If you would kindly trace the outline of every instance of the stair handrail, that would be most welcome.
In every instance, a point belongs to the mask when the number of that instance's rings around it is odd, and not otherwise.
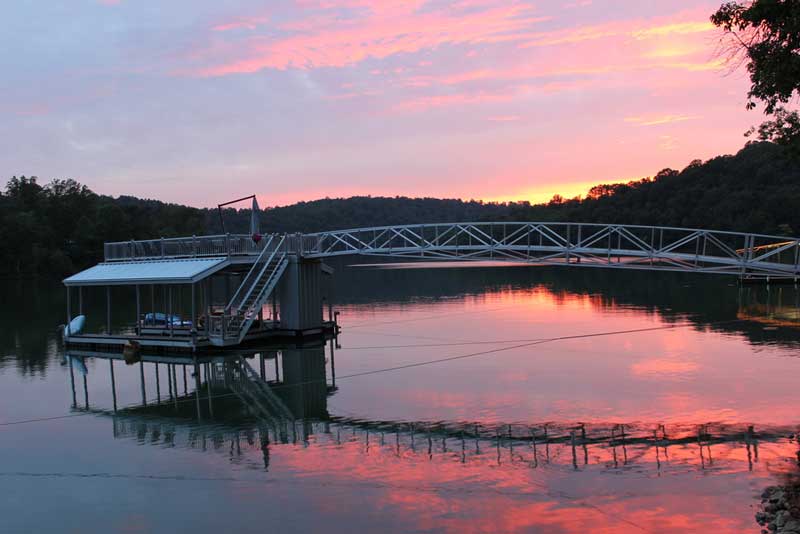
[[[277,247],[273,252],[265,263],[258,276],[254,281],[237,308],[237,313],[245,320],[254,307],[253,304],[258,301],[274,274],[280,264],[285,258],[285,253],[279,251],[284,238],[282,238]],[[266,282],[253,301],[245,308],[241,307],[251,298],[254,289],[263,278]],[[279,254],[280,257],[273,266],[273,263]],[[264,274],[272,266],[268,275]]]
[[[291,421],[296,420],[291,411],[285,404],[266,383],[262,380],[260,376],[241,355],[238,359],[243,377],[247,383],[255,387],[263,396],[262,400],[266,401],[274,411],[277,411],[279,416],[284,419]]]
[[[266,266],[273,265],[271,270],[265,279],[265,283],[253,300],[252,303],[245,312],[246,314],[254,303],[258,302],[266,291],[271,288],[272,281],[278,271],[282,271],[281,266],[286,260],[286,253],[278,253],[277,250],[273,257],[279,254],[279,257],[274,262],[274,266],[271,258],[270,262]],[[247,302],[248,297],[252,296],[252,291],[242,302]],[[259,277],[260,280],[262,277]]]
[[[236,302],[237,298],[243,290],[248,291],[239,302],[244,302],[247,298],[256,282],[262,276],[263,272],[269,264],[276,251],[279,249],[286,236],[282,236],[280,241],[274,249],[271,246],[275,236],[271,235],[265,244],[263,249],[229,302],[224,310],[224,314],[228,315]],[[262,259],[269,256],[262,266]],[[259,273],[254,277],[252,276],[257,272]]]
[[[274,285],[282,274],[289,262],[284,251],[268,276],[267,281],[253,301],[253,304],[262,302],[261,300],[265,293],[274,289]],[[242,323],[238,326],[239,332],[239,341],[241,342],[255,319],[255,315],[247,312],[253,307],[252,303],[242,316]]]

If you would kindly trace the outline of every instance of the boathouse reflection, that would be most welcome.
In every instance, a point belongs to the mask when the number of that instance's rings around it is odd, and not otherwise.
[[[118,404],[116,372],[125,367],[116,354],[70,352],[68,356],[73,409],[113,418],[113,437],[134,439],[142,444],[206,451],[226,451],[239,461],[262,464],[251,467],[270,468],[270,446],[284,444],[341,448],[355,446],[364,454],[387,454],[402,460],[444,457],[451,460],[508,467],[555,467],[577,471],[594,468],[638,472],[651,469],[655,475],[690,467],[707,472],[727,472],[731,469],[752,469],[759,463],[759,445],[765,443],[799,465],[800,449],[792,427],[755,427],[750,424],[588,424],[566,421],[531,424],[482,423],[459,421],[376,421],[337,416],[328,413],[327,398],[335,392],[335,340],[308,346],[265,347],[231,354],[189,359],[185,356],[146,355],[136,364],[141,400],[133,405]],[[112,391],[113,408],[109,410],[91,406],[86,363],[91,359],[109,361],[108,384]]]
[[[122,355],[97,351],[70,350],[63,359],[69,370],[73,410],[98,410],[90,404],[87,364],[89,360],[108,360],[108,382],[111,392],[113,413],[211,421],[242,422],[246,420],[290,420],[312,418],[327,419],[327,396],[336,391],[335,376],[335,340],[319,340],[313,345],[268,346],[218,355],[196,356],[161,354],[142,354],[136,364],[140,394],[140,402],[124,404],[119,402],[117,374],[122,370],[130,375],[130,367],[124,364]]]

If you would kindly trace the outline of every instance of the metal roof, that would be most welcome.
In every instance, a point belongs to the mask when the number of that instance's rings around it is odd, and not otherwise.
[[[172,284],[194,283],[226,267],[231,262],[225,257],[220,258],[186,259],[157,260],[153,261],[113,262],[101,263],[67,278],[63,281],[66,286],[100,285]]]

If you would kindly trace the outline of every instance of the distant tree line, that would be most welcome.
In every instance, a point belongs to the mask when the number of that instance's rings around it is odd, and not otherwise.
[[[40,184],[36,177],[11,177],[0,197],[0,274],[14,277],[40,274],[59,275],[70,273],[101,260],[104,241],[111,241],[191,234],[203,228],[205,220],[203,212],[195,208],[124,196],[116,198],[98,195],[74,180],[55,179],[45,185]]]
[[[736,155],[716,157],[706,162],[695,161],[681,171],[664,169],[653,177],[623,184],[601,184],[591,189],[585,198],[566,199],[556,196],[546,204],[514,203],[488,203],[447,199],[394,197],[358,197],[317,200],[264,210],[261,214],[262,233],[303,232],[381,225],[463,221],[512,220],[564,221],[660,225],[743,231],[800,236],[800,161],[789,154],[788,148],[768,142],[750,143]],[[76,181],[56,179],[42,186],[35,177],[11,177],[0,197],[0,275],[14,277],[36,275],[64,276],[102,260],[103,242],[216,233],[222,232],[217,210],[197,208],[126,196],[113,197],[98,195]],[[250,209],[225,209],[224,214],[226,231],[245,234],[249,229]]]

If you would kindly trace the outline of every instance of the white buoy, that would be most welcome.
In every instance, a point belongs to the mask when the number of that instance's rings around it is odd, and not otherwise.
[[[63,333],[65,338],[71,335],[78,335],[82,330],[85,324],[86,318],[84,315],[80,315],[71,320],[69,324],[64,326],[64,331]]]

